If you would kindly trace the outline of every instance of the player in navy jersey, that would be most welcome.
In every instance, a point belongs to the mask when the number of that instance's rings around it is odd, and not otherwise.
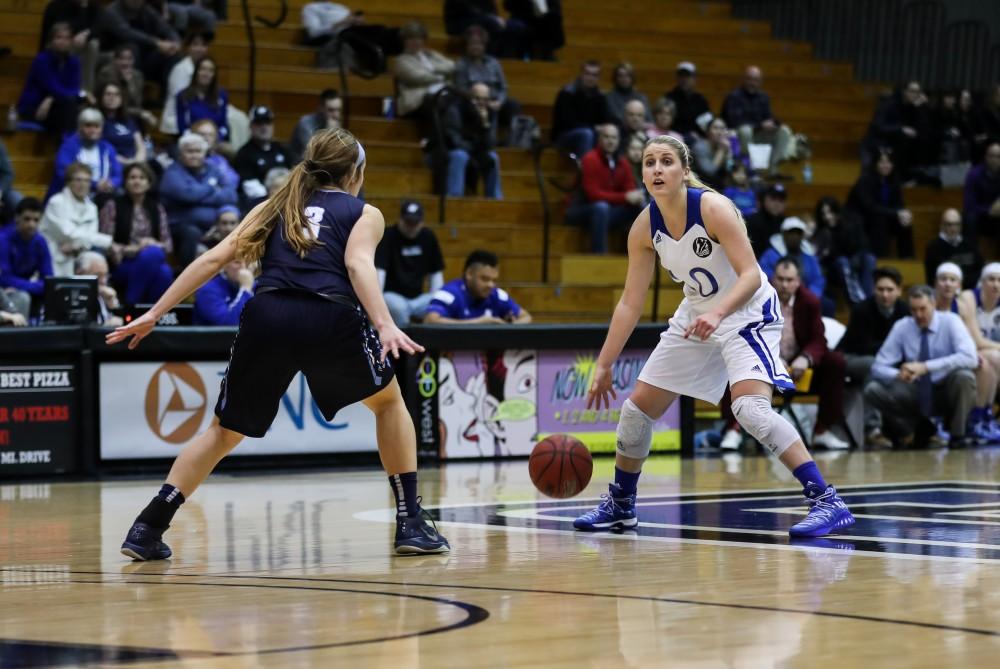
[[[691,171],[691,153],[684,143],[667,135],[648,140],[642,156],[642,178],[653,202],[637,216],[628,236],[629,261],[624,292],[614,312],[606,340],[599,355],[588,399],[588,408],[607,406],[616,395],[612,385],[611,367],[640,318],[657,259],[684,288],[685,296],[640,374],[635,390],[623,405],[618,426],[615,481],[599,505],[573,522],[582,531],[636,527],[636,490],[641,468],[650,450],[653,424],[681,394],[718,404],[728,384],[731,388],[733,412],[743,428],[774,453],[801,483],[810,509],[805,519],[788,530],[793,537],[818,537],[852,525],[855,520],[833,486],[827,485],[795,429],[771,407],[772,388],[787,389],[795,387],[778,354],[784,319],[778,297],[757,263],[741,216],[732,201],[704,186]]]
[[[263,437],[276,415],[281,398],[295,373],[302,372],[324,417],[330,421],[342,407],[361,401],[375,414],[379,452],[397,502],[395,550],[398,554],[443,553],[451,546],[426,520],[417,496],[415,433],[391,365],[401,351],[412,353],[424,351],[394,324],[379,289],[373,255],[385,229],[381,211],[356,199],[364,180],[365,154],[361,144],[345,129],[330,129],[317,132],[308,144],[303,161],[293,169],[287,182],[268,200],[255,207],[227,238],[189,265],[148,313],[107,335],[108,344],[129,339],[130,350],[151,332],[160,317],[236,258],[261,267],[255,296],[244,307],[211,426],[186,445],[175,461],[160,492],[138,516],[122,547],[122,553],[137,560],[166,559],[172,551],[161,539],[179,506],[206,478],[218,462],[246,436]]]

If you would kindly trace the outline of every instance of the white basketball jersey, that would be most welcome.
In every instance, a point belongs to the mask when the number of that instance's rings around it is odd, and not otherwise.
[[[984,337],[995,342],[1000,342],[1000,300],[995,304],[993,308],[987,311],[984,307],[982,299],[981,289],[977,287],[973,290],[976,302],[976,315],[977,323]]]
[[[704,225],[701,212],[701,197],[704,191],[692,188],[687,188],[687,219],[684,233],[679,240],[673,238],[667,228],[662,215],[654,200],[649,205],[650,223],[653,245],[663,266],[675,281],[684,285],[683,291],[690,308],[699,313],[703,313],[711,309],[719,297],[730,290],[738,277],[720,244],[711,239]],[[752,303],[771,293],[771,287],[766,276],[761,270],[761,286],[748,303]]]

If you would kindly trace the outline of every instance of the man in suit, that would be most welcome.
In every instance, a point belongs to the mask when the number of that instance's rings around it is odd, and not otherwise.
[[[780,357],[789,374],[798,382],[811,369],[812,378],[807,391],[819,395],[818,413],[812,443],[833,450],[846,450],[850,444],[836,435],[829,429],[843,418],[843,389],[846,367],[843,355],[836,351],[828,350],[819,299],[802,285],[799,265],[794,258],[784,257],[776,263],[772,282],[778,294],[779,304],[784,321],[780,344]],[[734,426],[724,436],[721,448],[738,449],[742,438],[733,421],[728,424]],[[727,401],[722,413],[724,417],[732,416]]]

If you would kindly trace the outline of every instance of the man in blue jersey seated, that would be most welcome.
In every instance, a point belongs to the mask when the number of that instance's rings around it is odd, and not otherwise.
[[[507,292],[496,285],[499,274],[497,256],[489,251],[475,250],[466,258],[463,277],[449,282],[436,292],[428,306],[424,322],[428,324],[484,324],[529,323],[532,316],[514,301]]]
[[[234,260],[223,267],[222,271],[196,292],[193,314],[193,324],[198,325],[217,325],[238,326],[241,313],[245,305],[253,295],[254,281],[253,274],[242,261]]]

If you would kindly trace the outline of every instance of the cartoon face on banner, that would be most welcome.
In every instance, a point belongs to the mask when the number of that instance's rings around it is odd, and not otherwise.
[[[506,351],[459,351],[441,356],[438,365],[439,388],[438,392],[442,450],[441,457],[487,457],[530,453],[537,433],[537,355],[533,350],[510,350]]]

